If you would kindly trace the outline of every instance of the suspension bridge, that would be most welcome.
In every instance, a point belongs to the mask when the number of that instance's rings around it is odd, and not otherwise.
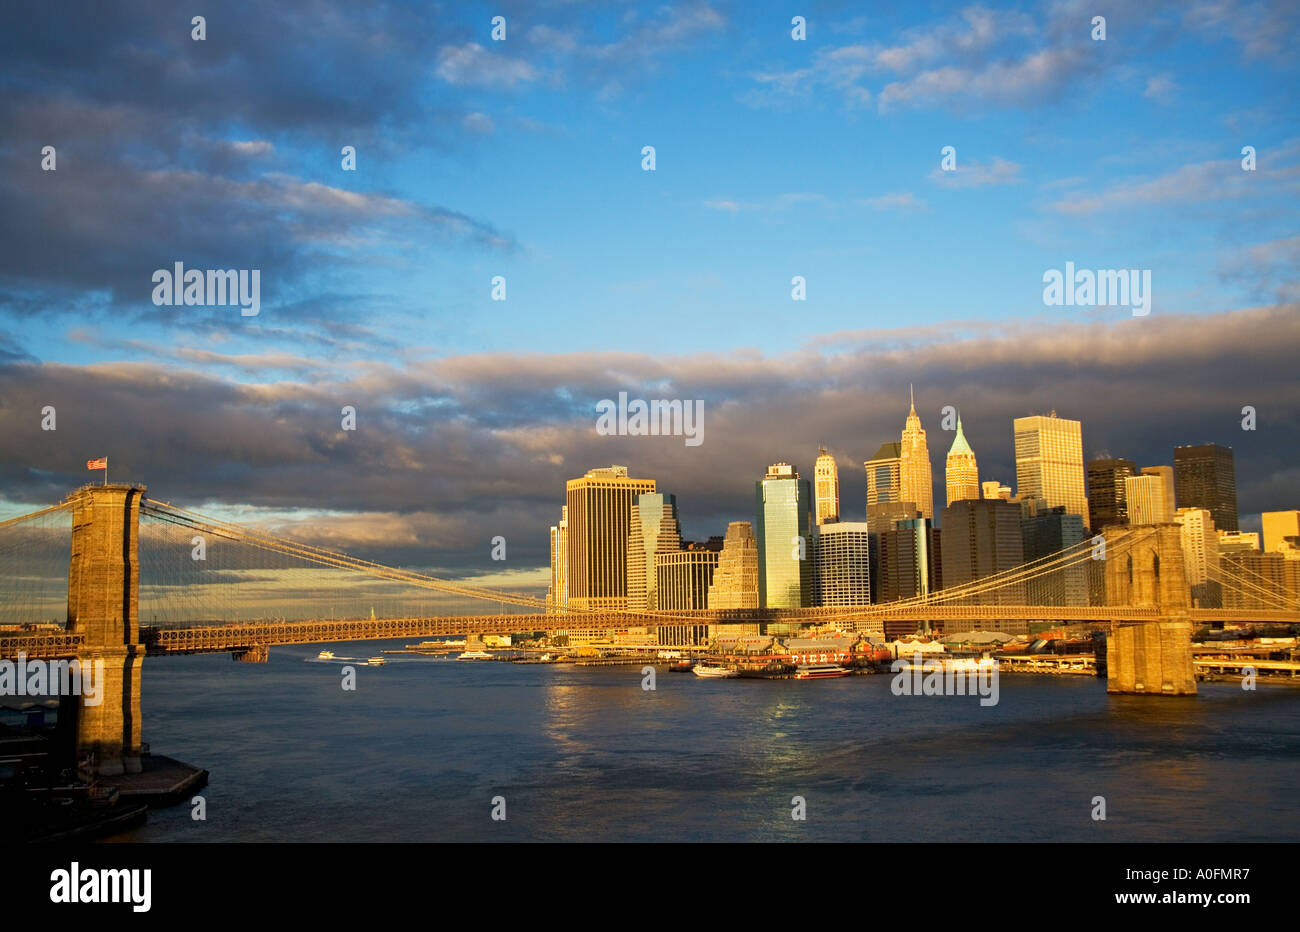
[[[862,631],[910,632],[1013,621],[1095,623],[1108,629],[1108,688],[1116,692],[1183,695],[1196,693],[1190,645],[1193,627],[1229,623],[1300,623],[1300,600],[1245,570],[1222,566],[1213,577],[1224,595],[1222,608],[1193,606],[1176,524],[1107,528],[1101,536],[1015,568],[912,598],[883,604],[783,610],[755,609],[674,611],[589,610],[554,606],[536,596],[444,579],[416,570],[389,566],[151,499],[142,484],[84,485],[61,503],[0,523],[0,659],[103,661],[105,699],[98,707],[66,702],[79,751],[91,753],[100,774],[138,771],[141,746],[140,685],[144,656],[226,652],[243,662],[265,662],[274,645],[374,639],[521,632],[578,633],[709,625],[822,625]],[[473,614],[474,604],[496,606],[492,614]]]

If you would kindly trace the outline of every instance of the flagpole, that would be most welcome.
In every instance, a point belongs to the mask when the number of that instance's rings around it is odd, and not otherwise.
[[[108,485],[107,484],[108,472],[108,457],[105,457],[104,476],[104,486]]]

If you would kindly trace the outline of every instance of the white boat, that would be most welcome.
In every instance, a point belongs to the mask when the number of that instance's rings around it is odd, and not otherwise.
[[[708,678],[732,678],[740,676],[737,670],[725,667],[700,663],[692,667],[692,672],[697,676]]]
[[[492,660],[492,655],[485,651],[476,649],[474,650],[468,650],[460,654],[456,660],[465,661]]]
[[[323,650],[319,652],[317,659],[324,660],[330,660],[335,659],[335,654],[328,650]]]
[[[799,679],[820,678],[831,678],[847,676],[849,671],[841,665],[832,663],[817,663],[813,664],[798,664],[793,678]]]
[[[386,659],[381,656],[368,658],[367,665],[374,666],[386,664]]]

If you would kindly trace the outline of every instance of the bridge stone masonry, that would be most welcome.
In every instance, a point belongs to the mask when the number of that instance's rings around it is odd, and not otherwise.
[[[1107,527],[1103,531],[1107,552],[1115,555],[1106,560],[1104,577],[1107,604],[1154,610],[1160,620],[1117,627],[1107,638],[1106,659],[1108,692],[1178,696],[1197,694],[1191,647],[1192,624],[1190,591],[1185,571],[1179,526],[1173,523],[1132,527]],[[1124,547],[1139,532],[1144,538]]]
[[[107,775],[141,772],[141,739],[140,682],[145,649],[140,640],[138,620],[139,567],[138,552],[139,507],[146,487],[137,485],[86,486],[69,496],[73,518],[68,583],[67,631],[84,639],[76,651],[82,665],[103,661],[102,702],[97,706],[84,705],[77,696],[60,698],[60,726],[75,729],[77,750],[93,753],[96,773]]]

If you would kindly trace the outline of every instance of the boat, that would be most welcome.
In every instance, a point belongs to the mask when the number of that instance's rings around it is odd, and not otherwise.
[[[701,663],[693,666],[692,671],[696,676],[708,678],[733,678],[739,675],[736,670],[724,666]]]
[[[318,653],[318,660],[330,660],[335,659],[335,654],[331,651],[327,650],[323,650]]]
[[[376,666],[386,664],[386,659],[380,656],[368,658],[367,664],[371,666]]]
[[[458,656],[456,660],[465,661],[492,660],[492,655],[485,651],[475,649],[465,651]]]
[[[686,659],[671,663],[668,668],[670,672],[690,672],[694,667],[696,663],[692,660]]]
[[[794,678],[799,679],[842,677],[848,675],[849,671],[841,665],[833,663],[816,663],[812,664],[801,664],[796,666]]]

